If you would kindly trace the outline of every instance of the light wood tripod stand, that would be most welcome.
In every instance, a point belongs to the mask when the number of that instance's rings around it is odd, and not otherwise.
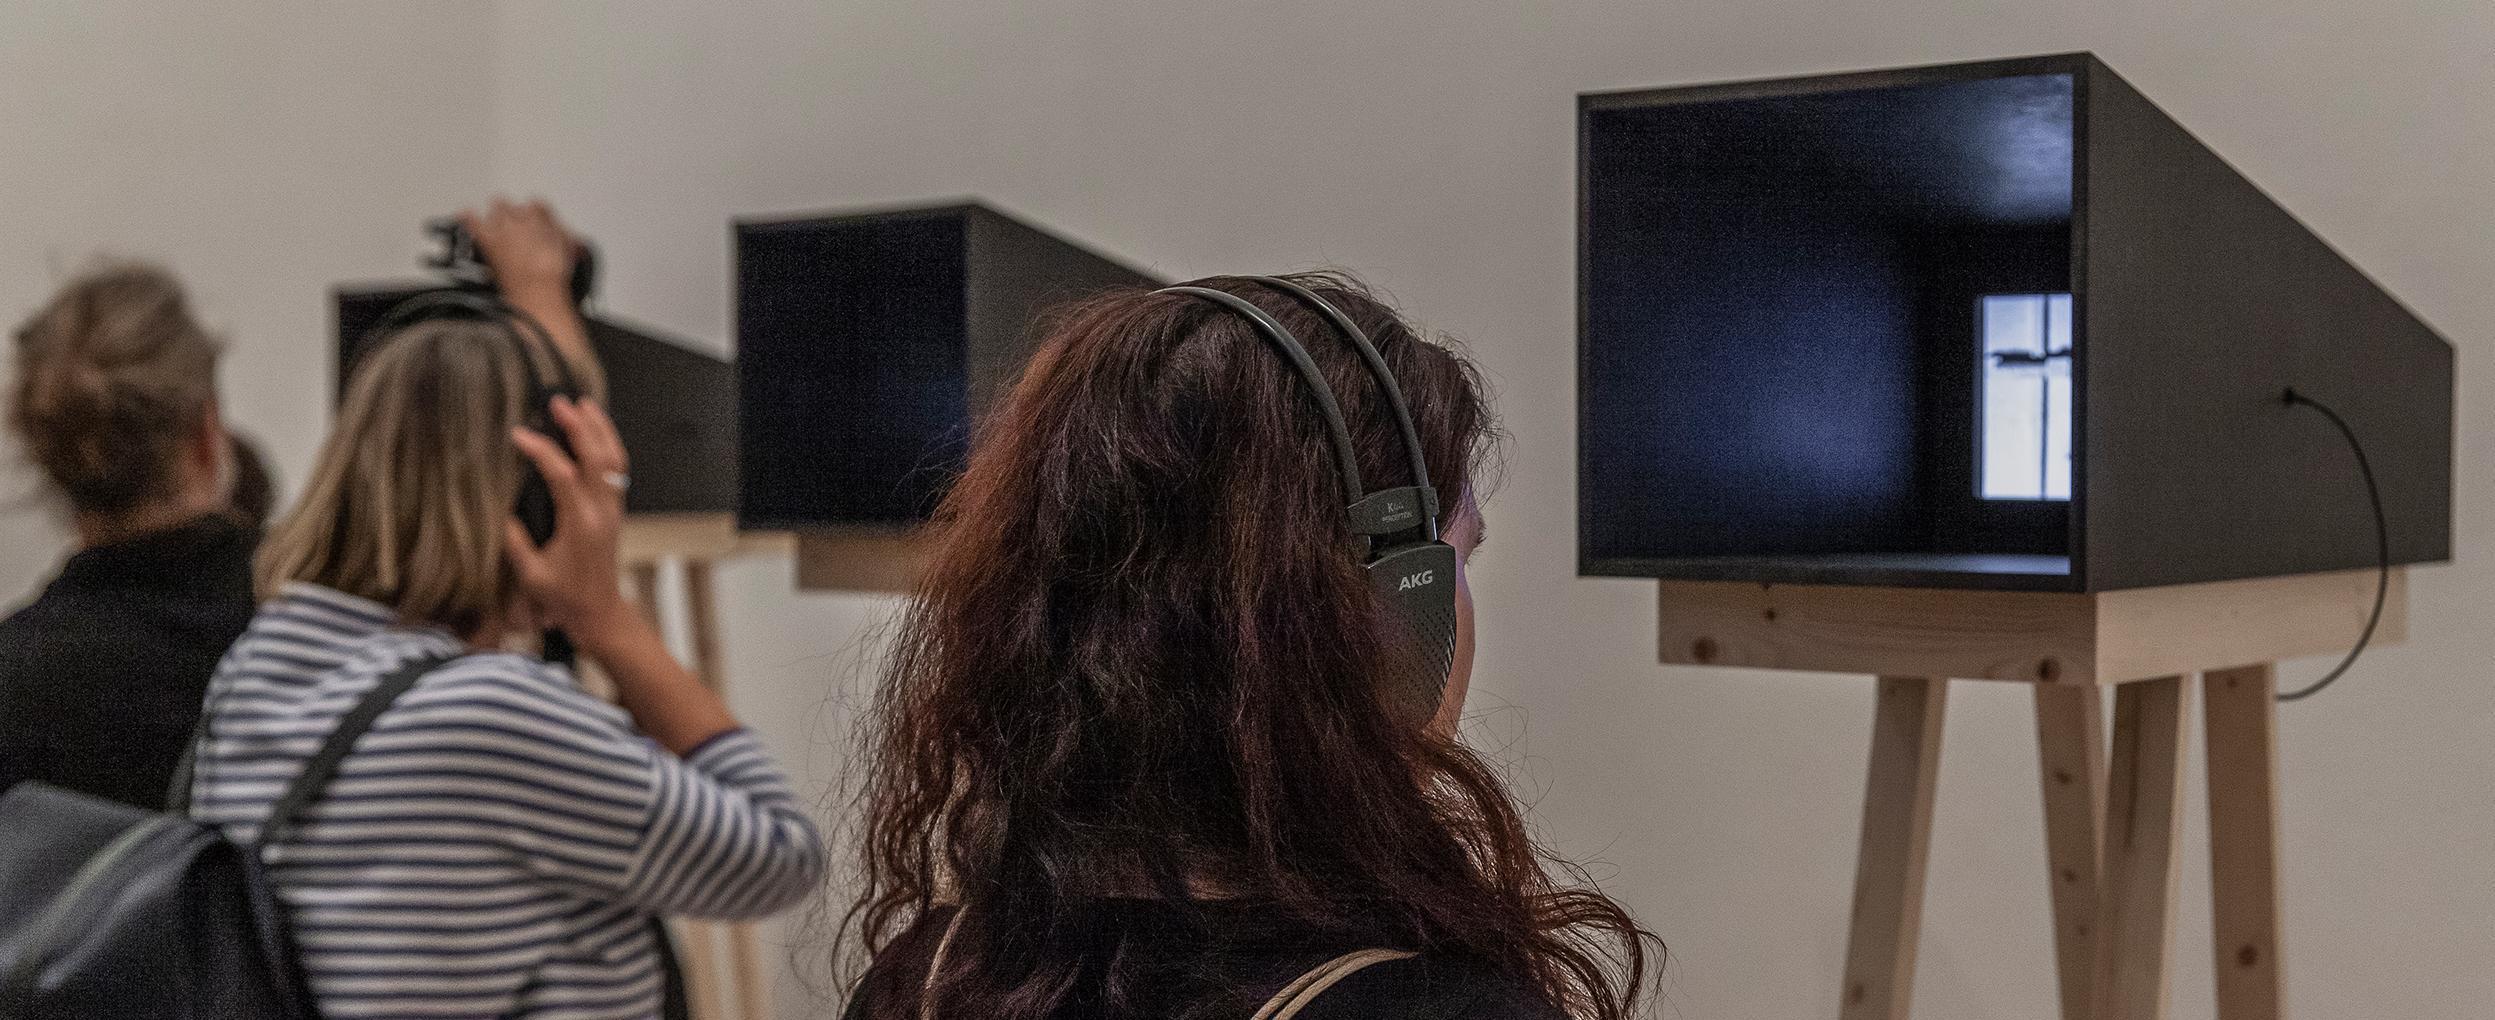
[[[2205,703],[2218,1016],[2223,1020],[2272,1020],[2283,1015],[2278,897],[2275,661],[2344,650],[2373,607],[2373,570],[2085,594],[1990,592],[1665,581],[1661,593],[1661,658],[1665,663],[1868,674],[1879,677],[1846,968],[1838,1014],[1844,1020],[1904,1020],[1910,1009],[1944,707],[1951,678],[2032,683],[2063,1020],[2161,1020],[2166,1014],[2188,705],[2186,678],[2198,674]],[[2400,643],[2407,633],[2406,574],[2396,572],[2374,644]],[[2105,688],[2113,688],[2110,743],[2103,710]]]

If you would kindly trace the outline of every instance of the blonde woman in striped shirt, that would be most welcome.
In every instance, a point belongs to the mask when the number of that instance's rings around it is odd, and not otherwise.
[[[249,846],[278,796],[357,698],[408,662],[446,658],[382,713],[296,828],[264,855],[325,1017],[651,1017],[659,1011],[663,974],[649,919],[658,914],[750,919],[793,905],[822,881],[824,850],[776,765],[721,701],[670,656],[651,624],[621,596],[616,563],[625,454],[612,424],[594,401],[554,400],[551,412],[574,453],[521,427],[533,356],[587,357],[575,320],[547,324],[560,353],[533,350],[494,321],[434,320],[410,326],[365,356],[299,506],[275,527],[260,556],[265,604],[213,679],[192,812]],[[585,694],[568,670],[501,647],[501,635],[558,626],[617,683],[621,709]],[[557,510],[554,537],[541,548],[512,519],[525,456],[550,484]],[[479,236],[554,245],[563,235],[541,208],[512,207]],[[507,288],[533,278],[509,270],[496,262]]]

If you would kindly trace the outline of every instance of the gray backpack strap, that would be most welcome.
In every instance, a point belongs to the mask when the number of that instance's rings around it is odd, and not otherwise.
[[[1412,958],[1415,954],[1397,950],[1367,949],[1347,953],[1318,965],[1283,987],[1254,1016],[1251,1020],[1291,1020],[1334,985],[1358,972],[1374,965]]]

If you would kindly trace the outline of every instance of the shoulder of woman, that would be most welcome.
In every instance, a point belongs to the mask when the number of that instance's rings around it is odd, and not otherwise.
[[[472,718],[490,722],[498,717],[521,718],[574,731],[582,737],[601,740],[622,735],[630,730],[621,710],[586,693],[567,671],[529,656],[504,651],[463,655],[433,667],[403,703],[411,707],[460,710]]]
[[[509,651],[470,651],[448,658],[430,671],[438,681],[484,687],[513,686],[534,691],[550,688],[577,689],[568,672],[531,656]]]
[[[1349,1020],[1356,1017],[1378,1020],[1565,1020],[1565,1016],[1526,982],[1479,962],[1426,954],[1419,957],[1374,964],[1342,979],[1301,1014],[1300,1020]]]

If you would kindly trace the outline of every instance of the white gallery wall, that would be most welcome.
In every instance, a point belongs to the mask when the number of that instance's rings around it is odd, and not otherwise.
[[[416,224],[477,195],[484,185],[491,137],[492,23],[484,3],[438,4],[427,9],[304,2],[217,6],[126,2],[0,3],[0,319],[12,330],[64,279],[101,258],[144,258],[167,265],[188,283],[200,317],[229,340],[220,377],[231,423],[257,436],[288,484],[308,470],[331,400],[328,287],[341,280],[406,275],[421,247]],[[12,441],[0,437],[0,603],[14,604],[49,574],[63,552],[63,524],[34,490],[35,475]],[[14,346],[0,362],[0,382],[13,375]]]
[[[2438,1017],[2495,1014],[2495,634],[2478,619],[2495,601],[2487,394],[2495,366],[2495,8],[2479,0],[2060,3],[2055,0],[1691,0],[1669,4],[1566,0],[1533,4],[966,2],[731,5],[531,0],[461,7],[254,5],[246,13],[174,15],[140,7],[0,7],[0,314],[14,318],[57,277],[56,262],[95,249],[162,255],[193,281],[211,318],[238,335],[225,378],[236,419],[269,437],[290,480],[301,475],[327,401],[323,288],[334,279],[396,274],[410,263],[413,222],[492,187],[546,195],[601,245],[609,306],[723,350],[730,343],[728,219],[737,216],[973,195],[1170,276],[1344,265],[1386,288],[1424,323],[1468,341],[1495,383],[1513,441],[1475,577],[1483,624],[1470,736],[1505,762],[1549,841],[1583,860],[1672,947],[1661,1016],[1776,1019],[1830,1015],[1836,1003],[1872,694],[1866,679],[1657,667],[1652,584],[1574,577],[1574,94],[1590,90],[2091,48],[2460,345],[2459,564],[2415,572],[2413,641],[2375,654],[2330,694],[2283,709],[2285,950],[2293,1008],[2304,1017]],[[2049,1017],[2055,1001],[2029,698],[2024,687],[1959,683],[1951,700],[1918,989],[1921,1017]],[[829,795],[890,599],[795,593],[785,559],[731,567],[723,593],[734,700],[809,786]],[[2174,973],[2178,1018],[2211,1016],[2203,816],[2193,771]],[[23,508],[0,516],[0,592],[24,591],[58,558],[58,536]],[[782,1017],[821,1017],[834,1010],[786,970],[778,988]],[[820,955],[797,925],[774,934],[797,957]],[[2297,662],[2285,680],[2310,680],[2326,662]]]

